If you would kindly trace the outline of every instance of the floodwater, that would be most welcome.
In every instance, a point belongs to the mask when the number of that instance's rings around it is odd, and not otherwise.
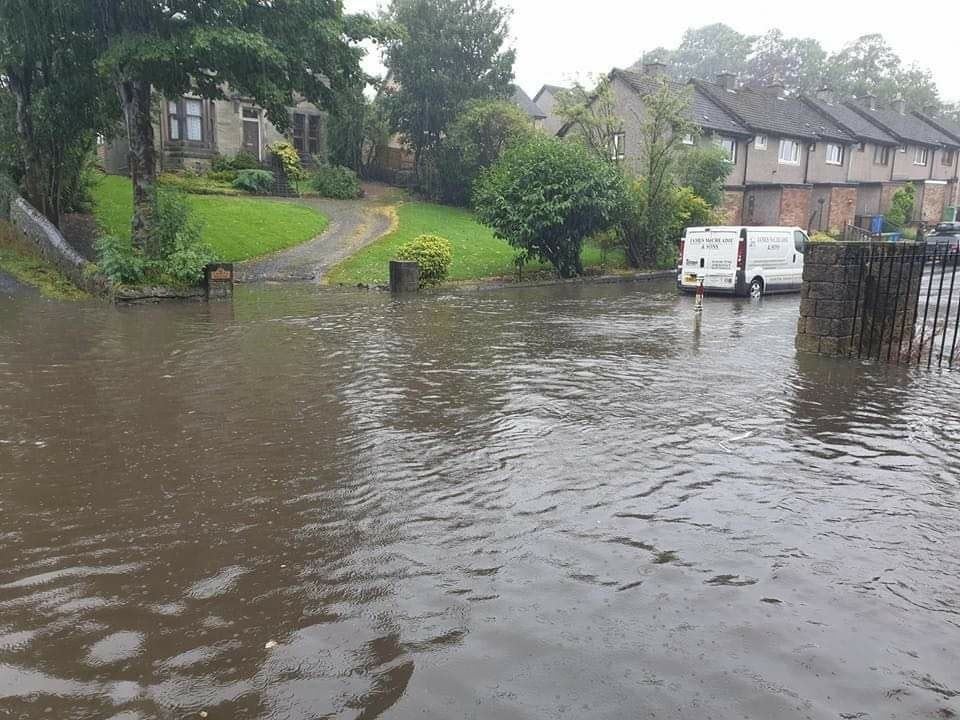
[[[691,305],[667,284],[527,289],[393,300],[387,294],[320,292],[309,286],[243,287],[232,304],[127,308],[0,299],[0,718],[224,719],[449,718],[953,718],[960,712],[960,375],[798,356],[793,349],[798,297],[772,297],[756,302],[709,298],[698,326]]]

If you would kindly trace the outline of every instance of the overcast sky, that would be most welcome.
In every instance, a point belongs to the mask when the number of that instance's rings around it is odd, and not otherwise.
[[[619,0],[514,0],[501,2],[514,10],[510,28],[517,53],[515,71],[518,84],[532,96],[544,83],[561,84],[632,64],[646,51],[661,45],[675,48],[686,29],[721,21],[746,34],[760,34],[775,26],[789,36],[816,38],[829,53],[837,50],[860,35],[879,31],[907,64],[914,62],[931,70],[944,100],[960,102],[960,3],[923,0],[910,3],[854,3],[849,0],[805,0],[801,2],[690,0],[683,2],[642,3]],[[383,0],[345,0],[347,12],[376,11]],[[375,58],[368,59],[367,71],[382,74]]]

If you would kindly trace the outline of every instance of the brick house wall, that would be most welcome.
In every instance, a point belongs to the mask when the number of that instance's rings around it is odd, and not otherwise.
[[[922,200],[918,203],[920,212],[919,220],[927,224],[936,223],[941,220],[943,211],[947,200],[947,192],[948,186],[944,183],[942,184],[938,183],[928,182],[923,184]]]
[[[847,225],[854,223],[857,201],[857,188],[853,186],[839,186],[831,188],[829,203],[830,207],[828,224],[828,231],[832,233],[842,232]]]
[[[742,224],[742,215],[744,196],[743,190],[732,190],[728,189],[723,191],[723,197],[721,205],[719,209],[723,223],[729,225],[738,225]]]
[[[779,221],[779,225],[806,227],[809,218],[811,191],[810,187],[782,187]]]

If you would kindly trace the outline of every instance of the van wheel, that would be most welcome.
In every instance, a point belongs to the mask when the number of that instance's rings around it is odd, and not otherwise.
[[[764,288],[764,284],[761,278],[757,277],[752,280],[750,285],[749,292],[751,298],[760,298],[763,294]]]

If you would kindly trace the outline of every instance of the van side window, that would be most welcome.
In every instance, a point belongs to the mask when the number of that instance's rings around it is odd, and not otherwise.
[[[795,248],[797,252],[803,254],[805,250],[807,239],[806,235],[801,231],[794,231],[794,236]]]

